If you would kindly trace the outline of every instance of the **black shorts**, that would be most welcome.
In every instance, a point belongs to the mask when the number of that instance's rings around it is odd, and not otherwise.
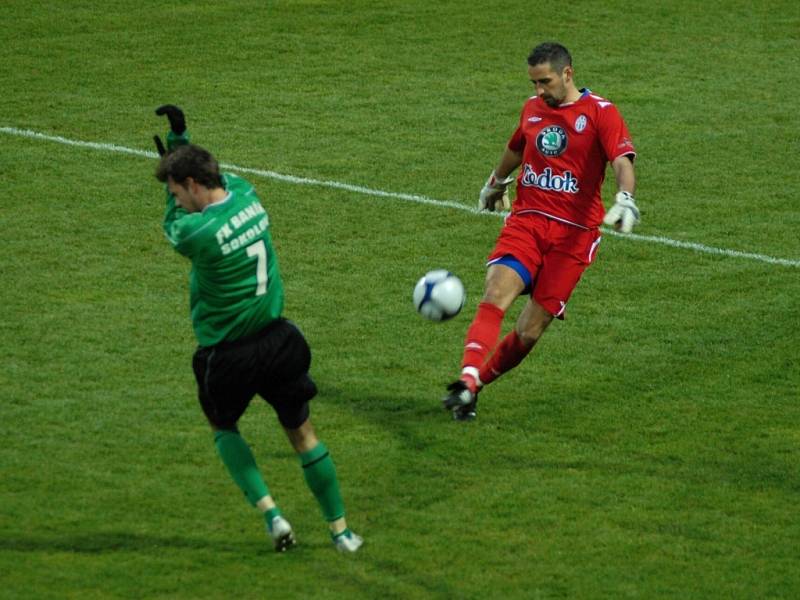
[[[198,397],[206,417],[218,429],[233,429],[256,393],[273,407],[281,424],[286,428],[297,429],[309,416],[308,402],[317,394],[317,388],[308,373],[311,360],[310,348],[299,329],[291,321],[281,318],[271,323],[256,334],[245,338],[208,347],[198,347],[193,358],[193,368],[198,386]]]

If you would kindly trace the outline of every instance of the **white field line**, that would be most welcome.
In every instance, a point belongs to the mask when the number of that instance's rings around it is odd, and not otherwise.
[[[371,196],[389,198],[436,206],[456,209],[479,215],[503,217],[506,213],[487,213],[455,201],[439,200],[420,195],[390,192],[329,180],[320,180],[283,174],[272,171],[239,166],[234,164],[221,163],[222,169],[245,173],[295,184],[328,187]],[[800,267],[800,260],[784,259],[761,254],[714,247],[698,243],[675,240],[666,237],[635,234],[622,234],[607,228],[601,228],[604,234],[635,241],[652,243],[709,254],[756,261],[776,265],[792,267]],[[153,158],[158,158],[157,152],[140,150],[114,144],[91,142],[70,139],[12,127],[0,127],[0,133],[103,151]]]

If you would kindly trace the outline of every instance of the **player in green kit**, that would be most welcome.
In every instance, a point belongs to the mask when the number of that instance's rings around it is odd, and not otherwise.
[[[155,176],[168,187],[164,226],[165,234],[175,250],[191,260],[190,289],[191,319],[199,345],[192,359],[200,403],[214,433],[216,449],[235,483],[240,487],[249,502],[263,513],[267,529],[277,551],[283,551],[295,544],[294,532],[275,502],[248,446],[238,431],[237,423],[256,393],[274,408],[276,415],[299,458],[307,484],[319,504],[337,550],[354,553],[364,541],[347,527],[335,466],[324,443],[317,438],[309,417],[309,402],[318,392],[308,372],[312,355],[304,336],[293,323],[281,316],[284,298],[279,268],[270,237],[269,218],[250,183],[230,173],[220,174],[218,163],[208,151],[189,143],[183,112],[173,104],[157,108],[156,115],[166,115],[170,123],[166,150],[157,135],[155,140],[161,157]]]

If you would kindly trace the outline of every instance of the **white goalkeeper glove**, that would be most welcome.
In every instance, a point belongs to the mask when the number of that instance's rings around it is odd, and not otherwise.
[[[495,211],[496,210],[509,210],[511,206],[511,202],[507,192],[507,186],[516,179],[512,176],[501,179],[497,177],[494,170],[480,192],[478,204],[479,210]]]
[[[607,212],[603,221],[606,225],[612,226],[617,230],[623,233],[628,233],[632,230],[633,226],[640,222],[640,213],[635,203],[633,195],[626,191],[620,191],[616,194],[614,204]]]

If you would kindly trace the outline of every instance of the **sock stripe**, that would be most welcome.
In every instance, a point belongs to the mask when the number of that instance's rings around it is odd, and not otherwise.
[[[329,456],[329,452],[327,450],[324,454],[316,458],[310,462],[302,465],[303,469],[309,468]]]

